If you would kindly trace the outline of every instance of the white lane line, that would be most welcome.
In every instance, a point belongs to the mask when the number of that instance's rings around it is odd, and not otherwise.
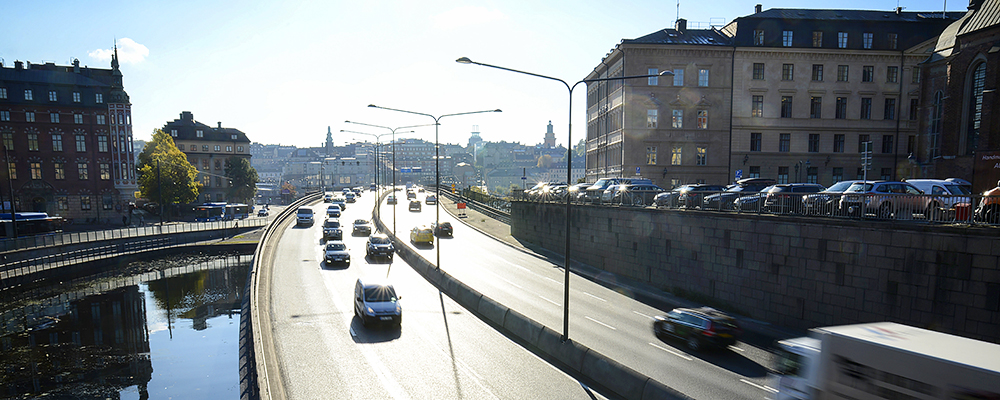
[[[632,312],[641,316],[645,317],[649,319],[654,319],[653,317],[633,310]]]
[[[730,349],[735,350],[740,352],[744,352],[747,350],[738,347],[734,345],[729,346]]]
[[[688,361],[692,361],[693,359],[681,353],[676,352],[658,345],[653,343],[647,343],[650,345],[656,348],[669,353],[686,360]]]
[[[616,328],[612,326],[605,323],[599,321],[588,316],[585,316],[585,318],[591,321],[606,327],[613,330],[617,330]]]
[[[558,306],[562,305],[545,297],[540,295],[537,296],[540,297],[540,298],[554,305]]]
[[[777,390],[772,388],[765,385],[762,385],[756,384],[745,379],[740,379],[740,381],[744,383],[757,388],[763,390],[773,393],[777,393]]]
[[[599,300],[603,302],[607,302],[607,300],[592,294],[584,291],[583,293],[595,299]]]
[[[524,289],[523,286],[517,284],[505,278],[497,276],[501,279],[507,283],[520,289]]]
[[[543,275],[543,278],[548,280],[554,283],[558,284],[562,284],[564,283],[563,281],[559,281],[551,278],[545,277]]]

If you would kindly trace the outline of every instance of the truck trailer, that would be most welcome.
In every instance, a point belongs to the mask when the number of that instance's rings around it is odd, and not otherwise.
[[[890,322],[874,323],[816,328],[810,330],[809,336],[779,341],[775,372],[776,400],[798,399],[804,400],[847,399],[863,400],[874,399],[909,399],[1000,400],[1000,345]]]

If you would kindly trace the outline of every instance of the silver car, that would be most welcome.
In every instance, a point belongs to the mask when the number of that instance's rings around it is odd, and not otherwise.
[[[884,181],[863,181],[854,183],[845,191],[840,200],[839,208],[842,214],[859,217],[873,213],[878,218],[912,219],[913,213],[922,213],[925,209],[927,197],[916,187],[906,182]]]

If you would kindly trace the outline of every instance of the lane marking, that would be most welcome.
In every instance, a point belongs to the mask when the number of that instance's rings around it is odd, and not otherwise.
[[[556,306],[560,306],[562,305],[545,297],[540,295],[537,296],[540,297],[540,298]]]
[[[554,283],[558,284],[562,284],[565,282],[561,281],[546,277],[543,276],[543,278],[548,280]]]
[[[606,327],[613,330],[617,330],[616,328],[612,326],[605,323],[599,321],[588,316],[585,316],[586,319],[591,320],[591,321]]]
[[[639,315],[647,318],[653,320],[651,319],[655,319],[653,317],[633,310],[632,312]]]
[[[693,359],[681,353],[676,352],[658,345],[650,342],[648,344],[656,348],[679,357],[688,361],[692,361]]]
[[[599,300],[603,302],[607,302],[607,300],[592,294],[585,291],[583,293],[595,299]]]
[[[498,276],[498,278],[502,279],[502,280],[511,285],[523,290],[524,289],[523,286],[517,284],[505,278]]]
[[[778,391],[777,390],[772,388],[765,385],[760,385],[741,378],[740,381],[744,383],[762,390],[767,391],[773,393],[777,393]]]
[[[729,348],[733,350],[735,350],[741,352],[745,352],[746,350],[733,345],[730,345]]]

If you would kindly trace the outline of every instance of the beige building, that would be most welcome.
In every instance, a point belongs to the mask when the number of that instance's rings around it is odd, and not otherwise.
[[[226,160],[231,157],[238,157],[250,160],[250,142],[245,133],[233,128],[223,128],[220,121],[217,127],[212,127],[194,120],[192,112],[186,111],[180,114],[180,119],[176,119],[164,125],[163,131],[171,135],[178,149],[185,153],[189,162],[198,169],[199,174],[196,179],[203,185],[195,203],[214,202],[228,202],[227,194],[230,184],[225,175]]]

